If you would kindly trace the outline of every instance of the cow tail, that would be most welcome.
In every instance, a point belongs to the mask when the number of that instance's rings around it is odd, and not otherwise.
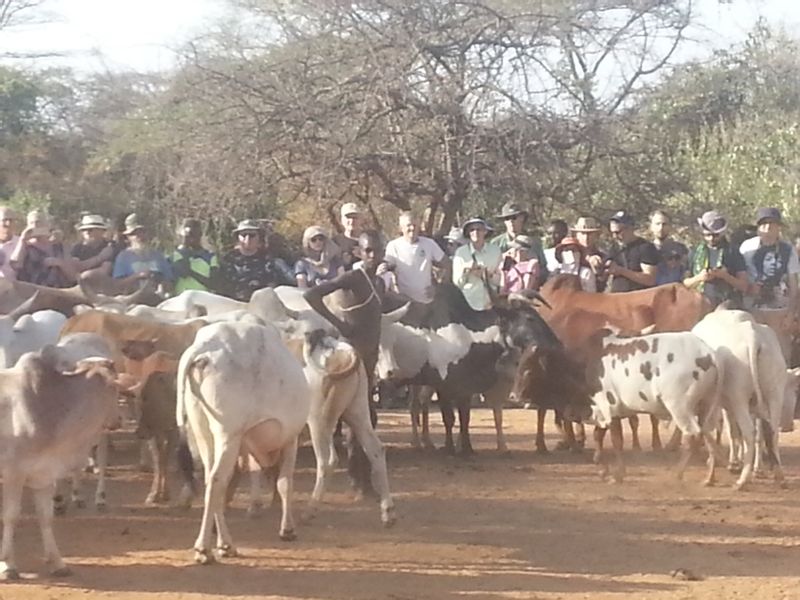
[[[750,365],[751,377],[753,383],[756,399],[756,408],[755,413],[758,418],[769,418],[769,407],[766,405],[760,383],[758,363],[758,357],[760,350],[758,343],[758,338],[753,330],[753,343],[747,344],[749,353],[748,360]]]
[[[779,464],[779,462],[775,451],[774,440],[774,431],[770,422],[768,419],[760,419],[762,427],[762,435],[766,450],[767,458],[773,468]],[[760,451],[757,447],[756,452]]]

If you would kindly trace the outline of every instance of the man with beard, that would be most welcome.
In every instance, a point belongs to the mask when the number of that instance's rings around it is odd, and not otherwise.
[[[749,285],[745,261],[738,249],[730,244],[724,234],[727,229],[727,220],[716,211],[707,211],[698,220],[705,241],[692,250],[689,263],[689,273],[683,282],[687,287],[697,289],[709,300],[714,307],[725,301],[731,301],[735,307],[740,308],[742,303],[742,294],[747,292]]]
[[[656,272],[656,285],[681,282],[687,270],[687,263],[688,251],[685,245],[675,240],[670,237],[672,227],[669,215],[664,210],[656,210],[651,214],[649,228],[653,238],[653,244],[659,252],[660,260]]]
[[[10,257],[17,245],[19,238],[15,233],[15,223],[16,217],[13,211],[8,207],[4,206],[0,206],[0,278],[10,279],[11,280],[16,279],[16,272],[14,267],[11,263]]]
[[[76,228],[81,236],[81,241],[72,248],[70,254],[75,261],[75,267],[81,278],[86,279],[96,274],[110,276],[115,255],[114,246],[106,239],[107,223],[103,217],[96,214],[89,214],[83,216]]]

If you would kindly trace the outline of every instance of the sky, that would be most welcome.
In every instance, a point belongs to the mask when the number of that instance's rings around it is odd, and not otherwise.
[[[0,53],[63,53],[63,58],[48,58],[15,60],[16,65],[37,67],[65,65],[85,73],[109,70],[155,71],[168,69],[176,64],[176,48],[200,33],[213,22],[224,17],[231,8],[225,0],[44,0],[43,13],[32,15],[34,22],[17,26],[0,32]],[[701,43],[684,48],[679,59],[699,58],[711,48],[723,48],[742,43],[760,15],[773,27],[782,28],[790,35],[800,38],[800,9],[793,0],[694,0],[700,26],[692,34]]]

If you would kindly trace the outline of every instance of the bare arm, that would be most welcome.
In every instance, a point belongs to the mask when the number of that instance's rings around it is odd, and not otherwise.
[[[639,285],[647,287],[653,287],[656,282],[656,266],[642,263],[641,266],[643,272],[637,272],[623,267],[612,262],[608,268],[608,272],[613,275],[623,277]]]
[[[343,321],[330,311],[324,302],[324,297],[338,290],[343,289],[355,291],[355,277],[363,277],[363,275],[355,271],[351,271],[343,274],[330,281],[323,282],[316,286],[307,290],[304,294],[304,298],[312,308],[339,330],[346,337],[350,337],[353,333],[351,325]]]

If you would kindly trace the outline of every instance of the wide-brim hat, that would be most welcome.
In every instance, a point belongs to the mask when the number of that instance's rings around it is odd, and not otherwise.
[[[252,231],[254,232],[263,233],[264,229],[258,221],[254,219],[246,219],[239,222],[233,233],[238,234],[244,232]]]
[[[598,221],[593,217],[583,216],[577,219],[575,225],[570,228],[573,233],[588,233],[601,231],[601,227]]]
[[[516,236],[513,241],[510,242],[509,247],[515,249],[522,249],[529,250],[533,248],[535,242],[533,238],[529,236],[520,234]]]
[[[462,225],[462,233],[464,237],[468,237],[468,230],[471,226],[476,225],[481,225],[485,228],[488,233],[494,230],[483,218],[476,217],[468,220]]]
[[[76,226],[77,231],[81,231],[95,229],[101,229],[106,230],[108,229],[108,225],[105,219],[101,215],[93,214],[82,215],[80,222]]]
[[[457,227],[452,227],[448,233],[444,236],[444,240],[450,242],[457,244],[463,244],[465,241],[461,228]]]
[[[143,223],[139,219],[135,213],[131,213],[125,218],[124,225],[125,228],[122,233],[124,235],[130,235],[134,233],[138,230],[146,229]]]
[[[524,214],[526,215],[530,212],[520,204],[515,202],[508,202],[503,205],[500,214],[496,217],[503,220],[515,217],[519,215]]]
[[[586,248],[575,238],[569,237],[564,237],[561,241],[555,248],[555,252],[554,253],[557,260],[561,263],[561,257],[564,250],[568,248],[574,248],[578,249],[581,254],[582,259],[584,257],[586,252]]]
[[[722,234],[727,230],[728,224],[726,219],[719,213],[713,210],[705,212],[702,216],[698,218],[698,223],[704,231],[706,231],[712,234]]]

